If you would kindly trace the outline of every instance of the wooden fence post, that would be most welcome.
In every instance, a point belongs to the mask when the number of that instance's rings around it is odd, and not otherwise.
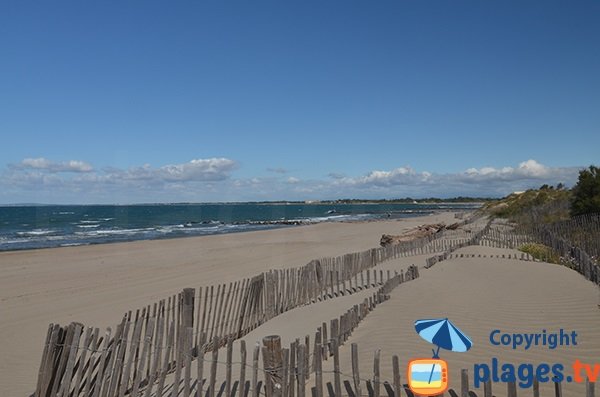
[[[305,375],[306,353],[306,345],[300,344],[298,346],[298,374],[297,378],[298,388],[298,397],[305,397],[305,379],[306,373]]]
[[[468,370],[466,369],[461,369],[461,397],[469,397],[469,389]]]
[[[281,397],[282,393],[282,382],[283,360],[280,335],[271,335],[263,338],[263,363],[265,374],[265,379],[266,397]]]
[[[227,340],[226,366],[225,397],[231,397],[231,389],[232,369],[232,362],[233,344],[233,340],[230,336]]]
[[[240,372],[238,390],[239,388],[239,394],[238,392],[239,397],[245,397],[245,386],[246,382],[245,378],[246,364],[246,345],[244,340],[240,340]]]
[[[216,383],[217,364],[218,360],[218,338],[216,335],[213,340],[213,344],[211,368],[209,388],[209,397],[214,397],[216,393],[215,391]]]
[[[589,378],[586,377],[586,397],[595,397],[595,382],[590,382]]]
[[[393,380],[395,397],[400,397],[401,395],[401,390],[402,386],[401,382],[399,366],[399,360],[397,355],[392,356],[393,372]]]
[[[204,334],[202,334],[199,339],[200,343],[197,347],[197,397],[203,397],[204,369],[204,354],[205,354],[203,345],[204,341]]]
[[[493,397],[492,390],[492,383],[490,379],[488,379],[484,384],[484,397]],[[534,395],[535,393],[535,387],[534,389]],[[536,396],[539,397],[539,396],[540,395]]]
[[[374,374],[373,381],[374,393],[374,397],[379,397],[380,395],[380,351],[378,348],[375,352],[374,359]]]
[[[323,397],[323,389],[322,366],[322,355],[320,354],[321,350],[321,344],[318,340],[315,345],[315,358],[314,362],[315,378],[315,397]]]
[[[333,354],[333,361],[334,383],[334,393],[336,397],[341,395],[341,382],[340,375],[339,352],[338,343],[337,339],[331,339],[330,344],[331,353]]]
[[[351,346],[352,368],[353,375],[353,379],[355,391],[355,396],[359,397],[362,395],[361,391],[360,380],[359,369],[358,352],[358,348],[356,343],[352,343]]]
[[[514,382],[510,382],[508,383],[507,384],[507,397],[517,397],[517,392],[516,383]]]
[[[260,350],[260,346],[259,343],[256,343],[253,353],[252,384],[252,393],[253,397],[258,397],[259,395],[258,384],[258,366]]]
[[[560,382],[554,382],[555,390],[555,397],[562,397],[562,383]],[[516,397],[516,392],[515,395],[514,397]],[[509,397],[513,397],[511,396],[509,395]]]

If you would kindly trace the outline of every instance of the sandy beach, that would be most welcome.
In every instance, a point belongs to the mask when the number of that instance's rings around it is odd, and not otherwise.
[[[238,280],[270,269],[302,266],[313,259],[369,249],[377,246],[382,233],[398,234],[424,223],[454,222],[453,213],[443,213],[430,216],[391,221],[356,223],[327,223],[265,231],[173,239],[0,253],[0,353],[0,383],[3,397],[22,397],[30,394],[34,388],[46,330],[49,323],[67,324],[73,321],[101,328],[118,324],[123,313],[178,292],[184,287],[196,287]]]
[[[302,266],[312,259],[376,248],[382,233],[399,234],[422,224],[455,221],[452,212],[393,221],[357,223],[328,223],[267,231],[156,241],[149,241],[4,253],[0,254],[0,300],[1,304],[0,349],[2,356],[0,371],[1,396],[27,397],[34,389],[45,334],[50,321],[64,325],[72,321],[99,327],[114,326],[125,311],[137,308],[180,291],[184,288],[233,281],[271,269]],[[389,260],[375,267],[382,270],[405,271],[413,263],[421,268],[420,277],[393,290],[388,301],[381,304],[361,323],[340,351],[342,373],[350,374],[350,343],[358,343],[362,378],[371,377],[374,350],[381,349],[381,379],[392,380],[391,355],[398,355],[403,376],[406,363],[412,358],[431,356],[431,346],[414,332],[414,321],[423,318],[449,317],[473,339],[473,348],[467,353],[441,352],[450,365],[451,387],[459,388],[460,369],[467,368],[471,376],[474,363],[489,363],[493,356],[501,362],[518,363],[564,363],[566,374],[570,374],[570,365],[576,358],[593,364],[600,355],[598,289],[577,273],[565,267],[545,263],[502,258],[497,256],[519,253],[514,250],[470,245],[455,252],[477,256],[445,260],[428,269],[423,269],[427,255],[417,255]],[[374,292],[371,288],[354,294],[293,309],[274,318],[243,337],[250,348],[268,334],[281,335],[284,347],[297,338],[314,334],[317,327],[342,313]],[[538,346],[526,351],[491,345],[488,334],[497,328],[505,332],[554,332],[561,328],[578,332],[579,345],[554,349]],[[564,386],[564,396],[582,395],[584,388],[583,384],[568,384]],[[495,394],[502,397],[506,392],[504,384],[495,384]],[[540,384],[545,396],[552,390],[552,384]],[[331,370],[332,360],[323,362],[323,370]],[[234,349],[234,363],[238,360],[237,340]]]

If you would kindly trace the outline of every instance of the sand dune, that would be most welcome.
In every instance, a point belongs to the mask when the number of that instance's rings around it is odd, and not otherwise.
[[[411,358],[431,357],[431,345],[419,337],[414,330],[414,321],[423,318],[449,318],[473,339],[473,348],[466,353],[440,352],[441,357],[449,363],[451,386],[460,387],[460,368],[467,368],[472,378],[474,363],[490,363],[492,357],[496,357],[503,363],[564,363],[566,376],[573,372],[567,367],[576,359],[591,363],[599,362],[600,353],[600,311],[598,307],[598,288],[574,271],[558,265],[509,259],[487,258],[461,258],[438,263],[433,268],[421,271],[421,277],[394,290],[390,300],[381,305],[356,329],[349,342],[358,343],[362,376],[372,376],[372,359],[375,349],[381,349],[382,378],[392,380],[391,355],[398,355],[402,369]],[[532,347],[528,350],[514,350],[510,347],[490,345],[489,333],[496,328],[508,333],[553,332],[561,329],[577,331],[579,344],[571,347],[558,347],[553,350],[543,346]],[[584,395],[584,384],[563,384],[564,396]],[[341,349],[342,372],[351,373],[349,345]],[[456,252],[490,252],[488,247],[468,247]],[[552,384],[541,384],[542,395],[553,395]],[[495,395],[506,395],[506,388],[499,384],[495,386]],[[496,252],[513,253],[517,251],[492,249]]]

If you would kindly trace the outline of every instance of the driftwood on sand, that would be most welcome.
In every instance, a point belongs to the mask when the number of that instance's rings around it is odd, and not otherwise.
[[[395,235],[383,234],[380,240],[380,245],[383,247],[390,245],[398,244],[398,243],[411,241],[436,234],[441,232],[444,230],[454,230],[460,226],[459,222],[446,226],[446,223],[437,223],[435,224],[428,224],[419,226],[415,229],[399,235]]]

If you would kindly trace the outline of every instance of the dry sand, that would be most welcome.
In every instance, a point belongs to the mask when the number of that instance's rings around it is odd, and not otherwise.
[[[301,266],[311,259],[367,249],[376,246],[382,233],[396,234],[418,224],[453,220],[449,214],[399,221],[317,225],[279,230],[162,241],[154,241],[0,254],[0,294],[2,314],[0,341],[2,356],[0,371],[0,396],[25,396],[32,390],[47,324],[53,320],[64,324],[75,320],[102,327],[115,324],[124,311],[141,306],[178,291],[185,286],[197,286],[239,279],[273,267]],[[575,358],[591,363],[600,362],[600,311],[598,307],[598,288],[573,271],[559,265],[489,257],[453,259],[439,263],[430,269],[421,269],[421,277],[394,289],[390,300],[379,305],[358,327],[340,351],[342,372],[350,375],[350,343],[358,343],[362,378],[371,378],[373,351],[381,348],[381,379],[392,380],[391,355],[398,354],[404,382],[405,365],[413,357],[431,357],[431,346],[414,332],[414,321],[423,318],[448,317],[468,334],[475,344],[468,353],[439,352],[449,362],[451,387],[458,388],[461,367],[468,369],[472,380],[474,363],[490,363],[491,357],[497,357],[501,363],[561,363],[565,365],[565,375],[573,374],[569,367]],[[340,315],[375,290],[369,290],[295,309],[273,319],[245,336],[250,359],[253,345],[265,335],[280,334],[286,346],[291,340],[313,334],[320,324]],[[578,346],[550,349],[540,345],[525,351],[490,345],[489,335],[494,328],[507,332],[552,332],[561,328],[578,332]],[[401,258],[381,264],[378,268],[396,270],[405,269],[411,264],[423,265],[428,255]],[[456,253],[499,255],[518,252],[513,250],[470,246]],[[564,396],[583,395],[584,385],[563,384]],[[506,396],[506,388],[501,384],[494,384],[494,395]],[[542,396],[552,395],[551,384],[541,384]],[[324,370],[331,370],[332,359],[324,362]],[[233,358],[237,362],[239,340]]]
[[[588,363],[600,363],[600,311],[598,307],[598,288],[574,271],[559,265],[489,257],[454,259],[438,263],[430,269],[421,271],[421,278],[394,289],[390,300],[379,306],[355,331],[349,342],[358,343],[362,377],[371,378],[374,350],[381,349],[382,379],[392,380],[391,356],[398,355],[403,378],[406,382],[404,371],[410,358],[430,358],[432,345],[420,338],[415,332],[414,321],[418,319],[447,317],[472,338],[473,348],[464,354],[441,350],[439,355],[449,363],[451,387],[460,389],[460,368],[468,369],[472,383],[474,363],[486,363],[491,366],[491,357],[497,357],[501,363],[519,364],[524,363],[561,363],[565,365],[565,375],[572,375],[571,364],[577,358]],[[495,329],[510,333],[556,332],[561,328],[578,333],[578,346],[558,347],[553,350],[543,346],[515,350],[505,346],[492,346],[489,340],[490,332]],[[483,254],[505,254],[518,252],[486,247],[466,247],[456,253]],[[586,395],[584,384],[563,384],[564,396]],[[341,351],[342,372],[351,374],[350,349],[346,346]],[[553,384],[540,384],[541,396],[554,396]],[[494,395],[506,396],[506,387],[502,384],[494,384]],[[531,395],[531,389],[518,392]],[[484,394],[481,388],[478,395]]]
[[[424,223],[455,222],[452,213],[443,213],[430,216],[390,221],[358,223],[329,223],[265,231],[154,241],[147,241],[0,253],[0,397],[25,397],[33,391],[47,327],[50,322],[65,324],[77,320],[88,326],[106,327],[115,325],[125,311],[137,308],[180,291],[183,287],[196,287],[237,280],[269,269],[301,266],[313,259],[365,250],[377,246],[382,234],[398,234]]]

